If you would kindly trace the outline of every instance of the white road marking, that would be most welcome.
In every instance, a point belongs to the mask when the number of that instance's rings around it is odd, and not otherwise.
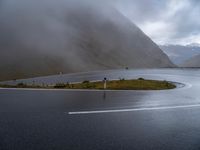
[[[68,112],[69,115],[74,115],[89,114],[94,114],[109,113],[125,112],[143,111],[159,110],[175,109],[188,108],[200,107],[200,104],[194,104],[192,105],[187,105],[171,106],[155,107],[138,108],[126,109],[106,110],[89,111],[82,111],[72,112]]]

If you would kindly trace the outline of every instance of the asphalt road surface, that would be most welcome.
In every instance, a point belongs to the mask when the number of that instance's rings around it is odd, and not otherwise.
[[[32,83],[30,82],[45,84],[63,82],[77,82],[87,80],[103,80],[104,76],[110,79],[124,78],[128,79],[142,77],[148,79],[155,79],[173,81],[185,84],[173,90],[151,91],[101,91],[95,90],[91,91],[87,90],[47,90],[25,89],[0,89],[0,150],[58,150],[152,150],[200,150],[200,70],[196,69],[155,69],[153,70],[119,70],[83,73],[79,74],[63,75],[45,77],[16,81],[10,81],[6,83],[12,84],[19,82]]]

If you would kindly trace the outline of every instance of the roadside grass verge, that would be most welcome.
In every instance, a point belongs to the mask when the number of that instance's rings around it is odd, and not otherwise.
[[[107,88],[105,89],[114,90],[157,90],[172,89],[177,87],[173,84],[169,82],[165,81],[150,80],[140,79],[136,79],[134,80],[121,80],[107,81]],[[83,83],[71,84],[71,87],[69,88],[77,89],[104,89],[104,83],[99,81],[100,82],[93,82]],[[68,88],[70,87],[66,87]]]
[[[173,89],[177,87],[174,84],[167,81],[149,80],[148,80],[141,78],[137,78],[139,79],[127,80],[124,79],[107,81],[107,84],[106,89],[111,90],[158,90]],[[58,83],[54,85],[48,85],[44,86],[40,85],[29,85],[22,83],[20,83],[16,85],[0,85],[0,87],[5,88],[32,88],[51,89],[97,89],[102,90],[104,89],[104,85],[103,81],[92,82],[88,81],[84,81],[81,83]]]

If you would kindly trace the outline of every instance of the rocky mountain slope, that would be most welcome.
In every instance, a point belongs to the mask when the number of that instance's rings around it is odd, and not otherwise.
[[[9,0],[2,0],[0,7],[0,65],[0,80],[5,80],[19,78],[23,78],[53,74],[61,72],[67,73],[85,71],[108,69],[113,69],[129,67],[130,68],[145,68],[168,67],[174,67],[174,65],[169,59],[152,40],[148,37],[134,24],[114,8],[108,5],[95,4],[91,1],[69,0],[64,1],[62,0],[55,1],[51,0],[30,0],[32,1],[22,0],[17,1]]]

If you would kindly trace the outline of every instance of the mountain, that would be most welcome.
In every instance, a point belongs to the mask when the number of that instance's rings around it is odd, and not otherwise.
[[[15,1],[11,0],[2,0],[0,7],[0,18],[1,22],[0,27],[0,80],[5,80],[19,78],[23,78],[55,74],[60,72],[69,73],[75,72],[108,69],[113,69],[129,67],[130,68],[145,68],[168,67],[174,67],[174,65],[155,43],[148,37],[133,23],[111,6],[99,3],[98,5],[91,1],[71,0],[56,0],[34,0],[30,1],[24,0]]]
[[[200,54],[200,46],[197,45],[199,44],[193,43],[192,44],[184,46],[182,45],[160,45],[160,47],[168,56],[172,61],[174,64],[179,65],[183,63],[187,60],[199,54]]]
[[[186,61],[179,66],[183,67],[198,67],[199,69],[200,65],[200,55],[196,55],[198,56],[195,56]]]
[[[190,47],[200,47],[200,44],[198,43],[191,43],[186,46]]]

